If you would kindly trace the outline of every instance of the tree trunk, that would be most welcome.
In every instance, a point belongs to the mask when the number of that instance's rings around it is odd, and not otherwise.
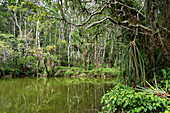
[[[39,49],[40,47],[40,39],[39,34],[40,34],[39,30],[39,26],[40,22],[39,24],[39,18],[37,21],[36,34],[36,44]]]
[[[47,75],[47,77],[50,77],[50,74],[47,67],[47,58],[44,58],[44,64]]]
[[[163,9],[164,7],[163,12],[163,27],[168,28],[166,29],[170,30],[170,1],[168,0],[163,0]],[[169,53],[170,49],[170,42],[169,37],[170,39],[170,33],[168,32],[166,33],[164,34],[166,34],[164,38],[164,47],[165,45],[164,50],[165,61],[164,61],[169,67],[170,65],[170,61],[169,63],[170,59],[170,51]]]
[[[15,38],[16,33],[15,32],[15,21],[14,23],[14,28],[13,33]]]
[[[52,42],[51,37],[52,37],[51,34],[52,36],[51,31],[50,29],[49,38],[49,45],[52,45],[52,43],[51,40]]]
[[[112,65],[111,62],[112,64],[111,60],[112,62],[113,50],[113,38],[112,40],[112,44],[109,57],[109,65],[110,69]]]
[[[104,47],[102,60],[102,64],[103,62],[104,64],[105,54],[106,49],[105,51],[106,45],[105,44],[106,42],[106,38],[104,41],[104,45],[103,43]]]
[[[96,68],[98,68],[98,56],[97,53],[98,55],[97,51],[98,53],[97,44],[97,35],[96,33],[95,40],[95,60]]]
[[[85,47],[84,50],[84,62],[85,72],[87,69],[87,47]]]

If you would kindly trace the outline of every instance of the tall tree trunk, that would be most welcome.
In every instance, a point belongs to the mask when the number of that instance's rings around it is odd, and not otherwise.
[[[52,45],[52,39],[51,41],[52,37],[51,29],[50,27],[49,39],[49,45]]]
[[[152,3],[151,7],[150,18],[150,25],[152,30],[151,37],[151,44],[152,42],[151,49],[151,55],[152,67],[155,67],[155,63],[154,52],[156,42],[155,41],[155,26],[154,21],[155,23],[154,10],[154,6],[155,8],[154,3],[152,0],[151,5]]]
[[[16,36],[15,29],[16,31],[15,26],[16,25],[14,21],[14,27],[13,31],[14,37]]]
[[[111,62],[112,64],[111,60],[112,62],[113,50],[113,38],[112,40],[112,44],[109,56],[109,65],[110,69],[112,65]]]
[[[98,68],[98,56],[97,53],[98,55],[97,42],[97,38],[98,38],[96,33],[95,40],[95,60],[96,68]]]
[[[21,17],[22,17],[20,13],[20,18],[18,23],[18,19],[15,11],[14,14],[12,14],[14,18],[15,22],[15,23],[17,26],[19,30],[20,38],[22,38],[22,34],[21,21]]]
[[[105,38],[104,42],[103,46],[104,45],[103,55],[102,59],[102,63],[104,63],[105,56],[106,46],[106,38]]]
[[[69,33],[69,37],[68,41],[69,43],[67,47],[68,47],[68,53],[67,51],[68,55],[68,65],[70,68],[70,48],[71,44],[70,46],[71,42],[71,32]]]
[[[44,58],[44,62],[45,70],[47,74],[47,77],[50,77],[50,74],[48,70],[47,63],[47,58]]]
[[[85,45],[84,50],[84,66],[86,72],[87,69],[87,47]]]
[[[39,19],[37,20],[36,33],[36,44],[39,49],[40,47],[40,38],[39,33],[40,35],[39,27],[39,23],[40,25]]]
[[[163,12],[163,25],[166,29],[170,30],[170,0],[163,0],[163,9],[164,7]],[[164,34],[166,34],[164,38],[164,47],[165,45],[164,50],[165,61],[164,61],[169,67],[170,65],[170,61],[169,63],[170,59],[170,51],[169,53],[170,49],[170,38],[169,40],[170,36],[170,33],[168,32],[166,33]]]
[[[20,38],[23,38],[22,35],[23,37],[22,32],[22,26],[21,28],[22,22],[22,15],[20,14],[19,27],[20,25],[19,29],[20,33]]]

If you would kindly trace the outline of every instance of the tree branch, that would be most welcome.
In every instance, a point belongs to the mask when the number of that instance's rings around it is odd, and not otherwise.
[[[122,27],[131,31],[135,32],[136,31],[126,26],[120,25]],[[138,32],[139,33],[145,35],[150,35],[148,33]]]
[[[135,11],[145,18],[147,17],[142,13],[136,9],[125,4],[119,2],[117,3],[127,8]]]
[[[123,27],[129,26],[135,28],[140,28],[146,31],[153,32],[151,29],[140,24],[134,25],[135,24],[131,24],[127,21],[123,21],[120,23],[119,23],[111,18],[111,17],[108,16],[102,19],[103,20],[96,21],[92,23],[84,29],[86,30],[91,27],[101,23],[107,20],[109,20],[113,23],[115,24],[119,24],[121,26],[125,26]]]
[[[101,23],[108,19],[108,17],[103,18],[102,20],[93,22],[93,23],[86,27],[85,30],[86,30],[91,27]]]
[[[142,13],[136,9],[127,5],[120,2],[116,1],[113,3],[110,1],[100,0],[108,4],[114,5],[118,4],[123,6],[131,10],[133,10],[138,13],[145,18],[147,17]]]
[[[107,7],[106,6],[105,4],[100,11],[96,12],[95,12],[88,17],[88,19],[81,24],[77,24],[70,22],[67,20],[66,19],[63,15],[62,21],[63,20],[69,24],[71,24],[75,26],[83,26],[91,20],[91,18],[98,14],[102,14],[103,10]],[[63,12],[62,11],[62,13],[63,13]]]
[[[145,0],[144,0],[143,4],[144,3],[142,7],[139,11],[140,12],[144,9],[145,5]]]
[[[170,29],[169,31],[168,29],[157,24],[157,26],[161,28],[163,30],[169,33],[170,33]]]

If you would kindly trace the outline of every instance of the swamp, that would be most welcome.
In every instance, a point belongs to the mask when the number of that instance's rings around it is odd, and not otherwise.
[[[0,113],[121,113],[170,113],[170,20],[170,4],[169,0],[0,0]]]
[[[50,78],[42,77],[40,78],[21,78],[17,79],[17,78],[12,80],[8,79],[1,80],[0,85],[1,88],[0,93],[0,107],[1,111],[0,112],[5,113],[5,112],[9,113],[13,112],[14,113],[36,113],[34,112],[43,113],[90,113],[94,112],[98,109],[99,109],[101,97],[110,89],[114,86],[113,85],[114,81],[111,79],[89,78]]]

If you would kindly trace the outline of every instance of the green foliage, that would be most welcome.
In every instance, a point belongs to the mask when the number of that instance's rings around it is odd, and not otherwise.
[[[68,70],[63,74],[66,76],[73,76],[74,75],[74,71],[70,70]]]
[[[168,111],[168,106],[170,103],[166,98],[162,98],[157,96],[153,93],[135,92],[135,90],[133,88],[129,87],[119,84],[115,86],[114,89],[107,93],[103,96],[101,102],[103,105],[102,110],[103,108],[104,112],[126,112],[130,113],[139,112],[154,112],[152,113],[159,112],[163,112]]]
[[[101,69],[100,68],[98,69],[94,69],[89,71],[89,75],[94,76],[101,76]]]
[[[1,34],[0,32],[0,37],[1,39],[15,37],[11,34]]]
[[[145,66],[143,58],[134,40],[133,42],[132,42],[125,47],[122,52],[120,67],[121,71],[121,76],[125,76],[123,77],[126,78],[126,83],[130,85],[131,85],[132,82],[136,83],[134,84],[139,84],[141,82],[146,80],[145,73]]]
[[[84,69],[83,68],[75,67],[67,67],[58,66],[54,67],[55,76],[80,76],[80,74],[84,72]]]
[[[168,67],[164,69],[161,69],[162,74],[164,79],[170,79],[170,76],[167,75],[170,75],[170,68]]]
[[[18,69],[7,67],[3,67],[5,68],[0,70],[3,71],[4,74],[7,75],[18,76],[18,78],[21,73],[22,72]]]
[[[96,69],[89,70],[88,75],[93,76],[114,76],[115,75],[116,76],[120,74],[120,72],[119,68],[94,68]]]
[[[164,79],[168,79],[168,71],[162,68],[166,60],[162,58],[169,55],[165,51],[169,46],[164,42],[167,36],[163,33],[169,28],[162,24],[162,20],[159,25],[160,15],[166,15],[167,11],[163,11],[163,6],[166,6],[163,1],[157,2],[159,1],[148,0],[144,6],[142,0],[130,0],[112,1],[108,2],[107,0],[103,1],[97,0],[93,1],[89,0],[88,1],[76,0],[59,0],[51,2],[50,0],[29,1],[27,0],[0,0],[0,7],[0,66],[9,67],[14,67],[22,73],[28,72],[26,75],[31,71],[37,74],[42,66],[45,70],[44,61],[44,57],[48,57],[46,64],[46,72],[42,72],[42,74],[53,73],[53,67],[57,65],[60,66],[72,66],[87,67],[88,71],[86,72],[74,69],[69,72],[68,69],[62,70],[67,75],[71,75],[73,71],[76,76],[83,73],[92,76],[110,76],[119,75],[119,70],[120,70],[122,77],[126,83],[132,85],[132,84],[136,85],[147,79],[145,76],[145,64],[150,66],[150,60],[155,61],[155,66],[151,66],[151,68],[157,69],[154,67],[160,65],[159,71],[161,69]],[[153,17],[152,22],[148,21],[145,9],[148,9],[150,13],[152,4],[155,14]],[[102,67],[111,67],[115,66],[120,66],[120,69],[104,68]],[[151,38],[152,31],[156,32],[159,36],[155,35],[155,37]],[[155,29],[152,23],[158,24]],[[149,55],[152,50],[154,51],[153,55]],[[166,28],[162,30],[161,25]],[[154,38],[159,39],[156,42]],[[54,71],[57,75],[58,71]],[[135,35],[135,40],[131,42],[134,38]],[[162,19],[166,22],[166,19]],[[130,42],[130,45],[126,44]],[[95,69],[99,67],[102,68]],[[153,50],[151,46],[153,46]]]
[[[159,87],[157,89],[161,88],[159,89],[163,90],[167,92],[170,92],[170,75],[169,77],[170,73],[170,68],[166,67],[165,68],[157,70],[155,71],[157,71],[154,77],[152,77],[154,78],[145,82],[149,82],[146,84],[151,83],[151,85],[154,85],[154,87]],[[156,85],[155,83],[156,80]]]
[[[100,76],[101,77],[112,76],[116,76],[120,73],[119,68],[99,68],[98,70],[98,68],[90,70],[85,71],[83,68],[77,67],[67,67],[57,66],[54,68],[55,76],[91,76],[96,77]]]
[[[147,81],[146,80],[146,84],[150,87],[146,87],[148,88],[137,86],[140,88],[138,89],[137,90],[150,93],[153,93],[158,96],[166,98],[169,100],[170,100],[170,94],[169,96],[170,89],[170,85],[168,84],[168,80],[167,80],[162,83],[157,83],[156,76],[154,76],[155,82],[154,86],[152,85]],[[163,87],[164,88],[161,87],[162,85]]]
[[[76,30],[75,32],[71,32],[71,36],[77,40],[80,44],[84,42],[81,41],[81,37],[78,37],[76,34]]]
[[[87,74],[83,73],[79,75],[82,77],[85,77],[86,75]]]
[[[19,76],[21,73],[19,69],[14,69],[13,71],[16,76]]]

